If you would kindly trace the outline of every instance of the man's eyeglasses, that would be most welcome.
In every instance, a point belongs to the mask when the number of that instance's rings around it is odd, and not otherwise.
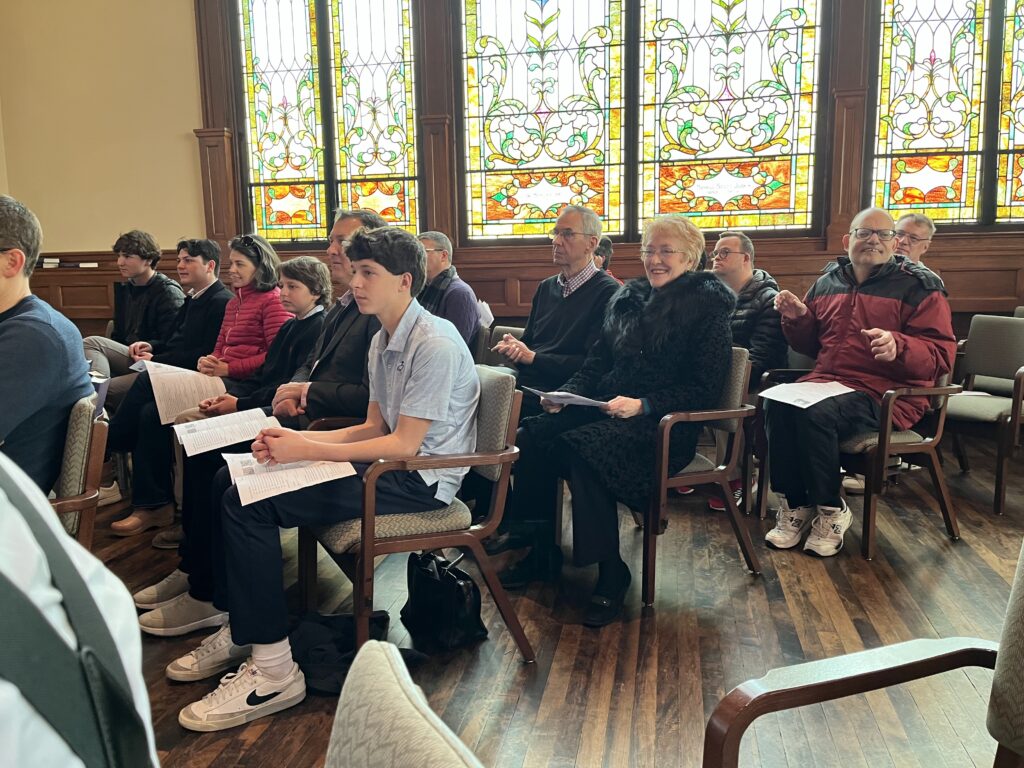
[[[721,249],[717,249],[711,252],[712,258],[727,258],[733,254],[743,254],[747,252],[742,251],[734,251],[730,249],[726,248]]]
[[[878,236],[879,240],[886,242],[893,240],[897,234],[894,230],[886,229],[854,228],[849,233],[859,239],[869,239],[873,234]]]
[[[930,241],[932,237],[919,237],[900,230],[895,230],[895,238],[904,239],[914,246],[922,242]]]
[[[576,235],[591,236],[583,232],[577,232],[571,229],[559,229],[555,228],[548,232],[548,236],[552,241],[560,237],[564,239],[568,239]]]
[[[677,254],[684,254],[683,251],[672,249],[663,249],[655,250],[648,248],[642,248],[640,251],[640,259],[646,261],[656,254],[661,259],[668,259]]]

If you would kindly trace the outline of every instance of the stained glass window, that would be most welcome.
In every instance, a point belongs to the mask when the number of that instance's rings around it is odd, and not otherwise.
[[[339,199],[341,207],[375,210],[389,221],[413,230],[417,229],[416,139],[415,128],[412,31],[409,0],[346,0],[332,3],[335,80],[335,113],[337,124]]]
[[[639,194],[641,219],[665,213],[685,213],[706,228],[805,228],[811,226],[820,41],[820,4],[814,0],[643,0],[641,14],[641,144]]]
[[[324,179],[323,128],[317,75],[316,16],[312,0],[241,0],[243,69],[246,98],[246,130],[248,138],[249,184],[254,223],[257,232],[273,240],[322,238],[326,236],[327,212]]]
[[[463,19],[466,195],[469,236],[479,238],[535,236],[548,232],[564,205],[587,205],[601,217],[607,234],[622,233],[624,227],[622,198],[623,48],[624,3],[620,0],[581,2],[569,0],[505,0],[501,2],[465,0]]]
[[[904,212],[924,213],[937,222],[972,222],[978,218],[980,168],[986,50],[985,33],[989,7],[987,0],[883,0],[878,116],[873,189],[874,204],[887,209],[897,216]]]
[[[996,217],[998,221],[1024,221],[1024,0],[1007,0],[1007,9],[1003,23],[1002,77],[999,120],[1000,124],[998,154],[998,186],[996,198]]]

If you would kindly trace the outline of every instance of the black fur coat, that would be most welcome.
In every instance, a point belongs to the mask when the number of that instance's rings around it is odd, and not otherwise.
[[[638,510],[647,506],[653,487],[656,430],[659,420],[668,412],[717,407],[732,362],[730,320],[736,297],[712,272],[689,272],[655,292],[646,279],[630,280],[613,295],[606,310],[602,333],[579,371],[560,389],[596,399],[608,400],[618,395],[647,399],[652,412],[627,419],[611,419],[595,408],[570,406],[555,414],[546,414],[524,420],[522,426],[538,441],[549,444],[552,450],[573,450],[601,475],[618,500]],[[700,425],[680,423],[673,428],[670,450],[670,470],[677,473],[694,458]]]

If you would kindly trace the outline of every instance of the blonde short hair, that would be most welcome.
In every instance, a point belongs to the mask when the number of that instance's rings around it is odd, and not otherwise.
[[[686,216],[679,214],[670,214],[647,220],[643,228],[641,247],[646,248],[655,231],[662,231],[677,242],[677,247],[691,259],[687,268],[687,272],[697,268],[705,251],[705,238],[700,229]]]

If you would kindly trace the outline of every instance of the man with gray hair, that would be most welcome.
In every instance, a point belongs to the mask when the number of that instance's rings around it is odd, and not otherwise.
[[[10,457],[46,494],[50,491],[59,474],[69,415],[75,402],[93,393],[83,352],[81,333],[66,317],[32,294],[29,280],[40,254],[42,232],[38,219],[28,208],[13,198],[0,195],[0,360],[5,361],[0,371],[0,400],[5,406],[0,413],[0,451]]]
[[[471,287],[460,278],[452,262],[453,247],[449,238],[441,232],[427,231],[417,235],[426,252],[426,283],[417,298],[422,307],[428,312],[451,321],[472,351],[480,326],[480,315],[476,296]]]
[[[934,222],[927,215],[912,213],[907,213],[900,217],[895,226],[896,233],[894,250],[897,255],[905,256],[913,262],[920,263],[924,255],[928,250],[936,230]]]

